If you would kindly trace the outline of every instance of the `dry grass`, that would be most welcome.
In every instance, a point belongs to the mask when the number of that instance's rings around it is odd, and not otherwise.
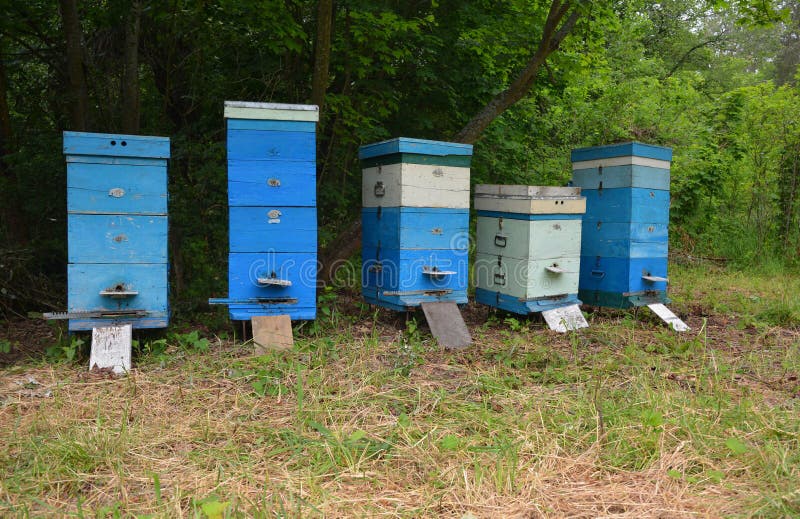
[[[641,314],[635,321],[625,312],[604,312],[593,316],[592,329],[575,336],[557,336],[535,323],[486,316],[480,308],[469,310],[477,346],[465,353],[441,353],[423,331],[401,331],[367,314],[345,319],[355,308],[338,312],[334,323],[304,329],[295,351],[252,358],[249,346],[218,340],[208,352],[172,347],[163,355],[142,357],[129,377],[118,379],[86,374],[83,365],[24,363],[5,369],[0,382],[0,516],[215,516],[217,503],[222,516],[347,517],[661,517],[788,516],[800,512],[800,496],[793,493],[799,473],[797,381],[800,340],[793,329],[770,326],[735,327],[744,318],[717,311],[709,303],[707,327],[697,311],[687,317],[694,332],[680,337]],[[677,294],[679,311],[704,302],[689,290]]]

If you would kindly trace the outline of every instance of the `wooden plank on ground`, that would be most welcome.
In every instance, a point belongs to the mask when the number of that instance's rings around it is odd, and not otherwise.
[[[469,331],[458,308],[457,304],[452,302],[430,302],[428,303],[421,303],[422,308],[432,333],[439,343],[447,349],[462,349],[472,345],[472,339]]]
[[[92,329],[92,340],[89,367],[90,371],[96,369],[112,369],[117,375],[131,371],[132,326],[129,323],[125,325],[96,327]]]
[[[260,355],[273,350],[290,350],[293,346],[293,337],[291,323],[291,319],[289,315],[277,315],[275,316],[253,316],[251,320],[253,331],[253,338],[255,346],[255,354]]]

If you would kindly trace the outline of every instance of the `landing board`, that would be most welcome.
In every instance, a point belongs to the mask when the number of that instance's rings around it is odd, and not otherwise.
[[[685,323],[663,304],[657,303],[659,304],[649,304],[648,307],[665,322],[671,326],[676,331],[681,332],[691,330]]]
[[[541,312],[550,329],[560,333],[564,333],[582,328],[588,328],[588,324],[583,315],[578,305],[567,306]]]
[[[89,367],[90,372],[96,367],[100,369],[111,368],[117,374],[122,374],[131,370],[132,328],[130,324],[118,326],[96,327],[92,329],[92,340]]]
[[[456,304],[452,302],[431,302],[421,304],[424,313],[432,333],[439,343],[447,349],[462,349],[472,345],[472,339],[468,329]]]

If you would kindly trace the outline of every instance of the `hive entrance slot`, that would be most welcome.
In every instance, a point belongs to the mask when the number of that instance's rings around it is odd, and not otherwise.
[[[103,297],[120,298],[134,297],[140,292],[133,290],[129,289],[129,287],[123,283],[119,283],[113,286],[112,286],[100,291],[99,295]]]

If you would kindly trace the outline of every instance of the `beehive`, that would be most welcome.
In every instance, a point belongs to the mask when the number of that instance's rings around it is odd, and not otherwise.
[[[475,296],[478,302],[520,314],[545,311],[580,303],[577,297],[578,290],[581,236],[581,219],[586,207],[580,188],[509,185],[478,185],[475,189],[475,208],[477,212],[477,244],[474,271],[476,291]]]
[[[441,301],[467,303],[469,207],[469,183],[472,145],[404,138],[399,138],[360,147],[359,153],[362,169],[362,293],[367,302],[397,310],[405,310],[427,302]]]
[[[288,315],[293,319],[314,319],[316,314],[317,242],[316,185],[316,123],[318,116],[318,106],[227,101],[224,114],[227,124],[227,146],[229,225],[229,295],[227,299],[215,299],[210,302],[228,304],[231,320],[248,320],[253,316]]]
[[[115,324],[130,324],[135,328],[162,328],[168,325],[167,188],[167,160],[171,154],[169,138],[95,133],[64,132],[63,150],[67,161],[68,259],[68,309],[70,330],[85,330]]]
[[[620,144],[577,149],[572,151],[573,173],[573,185],[581,187],[586,198],[587,208],[583,226],[580,290],[579,295],[585,304],[621,308],[667,302],[667,270],[670,168],[672,153],[670,148],[631,142]]]

